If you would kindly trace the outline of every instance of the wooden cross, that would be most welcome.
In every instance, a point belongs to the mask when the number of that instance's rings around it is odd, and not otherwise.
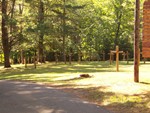
[[[110,65],[111,65],[114,58],[114,52],[113,54],[110,50],[110,53],[108,53],[110,56]]]
[[[123,60],[125,60],[125,55],[126,57],[127,64],[129,64],[129,52],[127,51],[125,52],[123,52]]]
[[[116,46],[116,51],[111,51],[111,53],[116,54],[116,70],[118,73],[119,69],[119,53],[123,53],[123,51],[119,51],[119,46]]]

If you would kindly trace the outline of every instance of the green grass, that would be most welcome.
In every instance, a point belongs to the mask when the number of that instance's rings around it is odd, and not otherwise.
[[[125,62],[120,62],[119,70],[121,71],[117,72],[116,71],[115,62],[111,65],[107,61],[105,62],[83,62],[80,64],[73,62],[71,65],[62,63],[57,64],[53,63],[39,64],[37,65],[37,69],[34,69],[34,67],[31,63],[26,69],[23,65],[12,65],[12,69],[4,69],[1,65],[0,68],[0,79],[3,80],[16,80],[23,81],[38,82],[53,86],[54,87],[58,87],[64,90],[75,94],[84,99],[89,101],[94,102],[111,110],[117,113],[149,113],[150,111],[150,78],[149,74],[150,64],[148,61],[145,65],[142,61],[140,67],[140,83],[134,83],[133,68],[134,70],[133,61],[128,64]],[[91,75],[93,75],[93,77],[89,78],[82,78],[78,76],[83,73],[87,73]]]

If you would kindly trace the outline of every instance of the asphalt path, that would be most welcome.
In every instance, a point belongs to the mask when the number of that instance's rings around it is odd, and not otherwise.
[[[111,113],[101,107],[82,100],[76,97],[75,95],[69,94],[59,89],[58,89],[51,87],[46,87],[48,86],[33,83],[23,82],[14,81],[0,80],[0,113]]]

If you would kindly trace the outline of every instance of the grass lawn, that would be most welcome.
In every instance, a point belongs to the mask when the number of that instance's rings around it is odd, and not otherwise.
[[[75,62],[70,65],[68,64],[64,65],[63,63],[56,64],[54,63],[38,64],[37,69],[34,69],[33,65],[32,64],[28,65],[28,68],[24,68],[24,65],[12,65],[12,69],[4,69],[3,66],[0,66],[0,79],[30,81],[44,83],[44,84],[63,89],[65,91],[73,93],[86,100],[93,102],[102,106],[116,113],[150,113],[150,69],[150,61],[143,65],[143,62],[141,62],[140,69],[140,83],[134,83],[133,80],[134,80],[133,69],[134,69],[133,62],[131,62],[127,66],[126,62],[120,62],[120,71],[116,73],[115,63],[111,65],[107,61],[105,62],[83,62],[79,64]],[[79,75],[84,73],[89,73],[87,74],[94,75],[90,78],[83,78],[79,77]]]

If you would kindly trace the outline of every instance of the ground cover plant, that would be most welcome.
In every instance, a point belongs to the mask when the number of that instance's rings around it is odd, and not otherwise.
[[[134,70],[133,61],[128,64],[125,62],[120,62],[120,71],[116,73],[115,62],[111,65],[110,66],[109,62],[105,61],[106,62],[81,62],[81,65],[74,61],[71,65],[67,64],[65,66],[64,63],[60,63],[56,64],[52,62],[53,63],[39,64],[37,65],[37,69],[34,69],[34,67],[31,63],[26,69],[23,65],[12,65],[12,68],[8,69],[4,69],[3,66],[0,66],[0,79],[3,80],[5,79],[8,80],[31,81],[29,82],[43,83],[41,84],[52,86],[70,93],[72,93],[78,96],[83,99],[100,105],[116,113],[149,113],[150,111],[150,78],[149,74],[150,62],[146,62],[146,64],[145,65],[142,61],[140,67],[140,83],[134,83],[133,80],[134,73],[133,68]],[[81,78],[79,75],[85,73],[87,73],[93,77],[87,78]]]

